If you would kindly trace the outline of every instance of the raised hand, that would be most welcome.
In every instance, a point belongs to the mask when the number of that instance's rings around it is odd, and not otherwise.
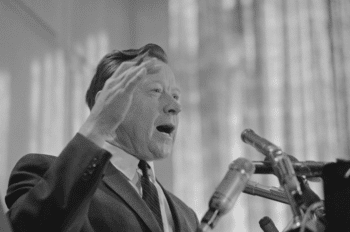
[[[118,127],[125,118],[131,104],[133,97],[133,93],[138,83],[139,83],[145,78],[147,73],[153,73],[160,69],[156,64],[157,58],[151,58],[138,65],[139,62],[133,61],[123,62],[109,79],[105,83],[103,88],[97,95],[95,104],[89,116],[78,132],[102,147],[104,142],[105,141],[113,139],[116,128]]]

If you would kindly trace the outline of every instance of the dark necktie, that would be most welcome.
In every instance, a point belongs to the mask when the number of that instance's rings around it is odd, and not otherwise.
[[[150,181],[148,173],[149,169],[149,166],[146,161],[142,160],[141,160],[138,165],[139,167],[142,171],[141,183],[142,189],[142,199],[144,200],[151,210],[156,218],[162,230],[163,230],[163,226],[160,208],[158,195],[157,190],[154,184]]]

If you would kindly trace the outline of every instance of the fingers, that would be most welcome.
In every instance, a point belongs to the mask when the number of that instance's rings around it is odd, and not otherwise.
[[[128,62],[124,65],[123,69],[127,67],[128,67],[128,69],[118,76],[115,75],[118,73],[113,74],[113,75],[108,81],[110,88],[112,88],[116,85],[120,86],[125,87],[129,80],[131,78],[138,73],[141,69],[145,68],[146,73],[142,74],[144,75],[149,74],[153,74],[159,71],[161,67],[160,65],[156,65],[157,58],[153,58],[151,59],[147,60],[138,66],[135,66],[136,62]]]
[[[112,82],[115,78],[117,81],[121,81],[127,76],[131,74],[129,73],[136,73],[141,69],[145,66],[150,74],[159,71],[159,67],[156,67],[155,64],[157,59],[155,58],[154,58],[147,60],[141,64],[139,65],[136,64],[139,63],[140,60],[144,60],[143,59],[142,57],[139,61],[133,61],[123,62],[113,74],[110,79],[111,79]]]
[[[141,56],[138,60],[135,65],[136,66],[140,65],[149,54],[149,50],[147,50],[147,52],[142,55]]]
[[[116,78],[120,75],[125,72],[132,67],[138,62],[135,61],[128,61],[121,63],[119,67],[117,69],[113,74],[111,78]]]
[[[131,78],[125,79],[127,81],[124,86],[125,86],[124,88],[125,92],[132,93],[135,88],[139,82],[146,74],[146,68],[142,68],[134,75]]]
[[[137,85],[143,77],[145,77],[147,70],[146,72],[146,68],[141,68],[143,69],[138,70],[138,72],[133,75],[132,74],[130,78],[125,78],[122,84],[121,82],[120,82],[115,85],[111,90],[111,92],[115,92],[115,93],[121,90],[125,93],[130,94],[134,91]]]
[[[136,65],[137,63],[131,68],[127,71],[126,72],[136,73],[143,68],[146,68],[147,74],[150,71],[155,72],[153,71],[158,70],[159,72],[160,66],[158,65],[156,65],[157,58],[152,58],[150,59],[145,61],[139,65],[138,66]]]
[[[120,64],[120,65],[117,69],[113,74],[111,78],[118,78],[122,74],[126,72],[130,69],[134,67],[141,67],[142,65],[146,65],[147,68],[151,68],[153,62],[154,64],[157,59],[155,58],[154,57],[148,60],[144,61],[148,54],[148,52],[144,53],[146,54],[140,55],[142,56],[136,59],[138,60],[126,61],[124,62]]]

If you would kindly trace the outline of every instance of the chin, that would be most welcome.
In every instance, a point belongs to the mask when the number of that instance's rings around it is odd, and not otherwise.
[[[150,150],[153,155],[154,160],[162,159],[166,158],[170,156],[172,152],[172,146],[161,144],[163,145],[152,146]]]

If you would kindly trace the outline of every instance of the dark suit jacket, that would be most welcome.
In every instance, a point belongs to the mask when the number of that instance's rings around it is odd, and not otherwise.
[[[128,231],[133,232],[144,231],[161,232],[157,222],[150,210],[139,195],[128,182],[125,176],[115,168],[109,161],[111,154],[105,150],[100,148],[78,133],[68,144],[58,157],[39,154],[29,154],[20,159],[12,171],[5,200],[9,209],[7,213],[15,231],[82,231],[86,232],[99,231]],[[175,226],[175,231],[195,231],[198,226],[198,220],[194,212],[179,199],[163,188],[166,197],[170,207]]]

